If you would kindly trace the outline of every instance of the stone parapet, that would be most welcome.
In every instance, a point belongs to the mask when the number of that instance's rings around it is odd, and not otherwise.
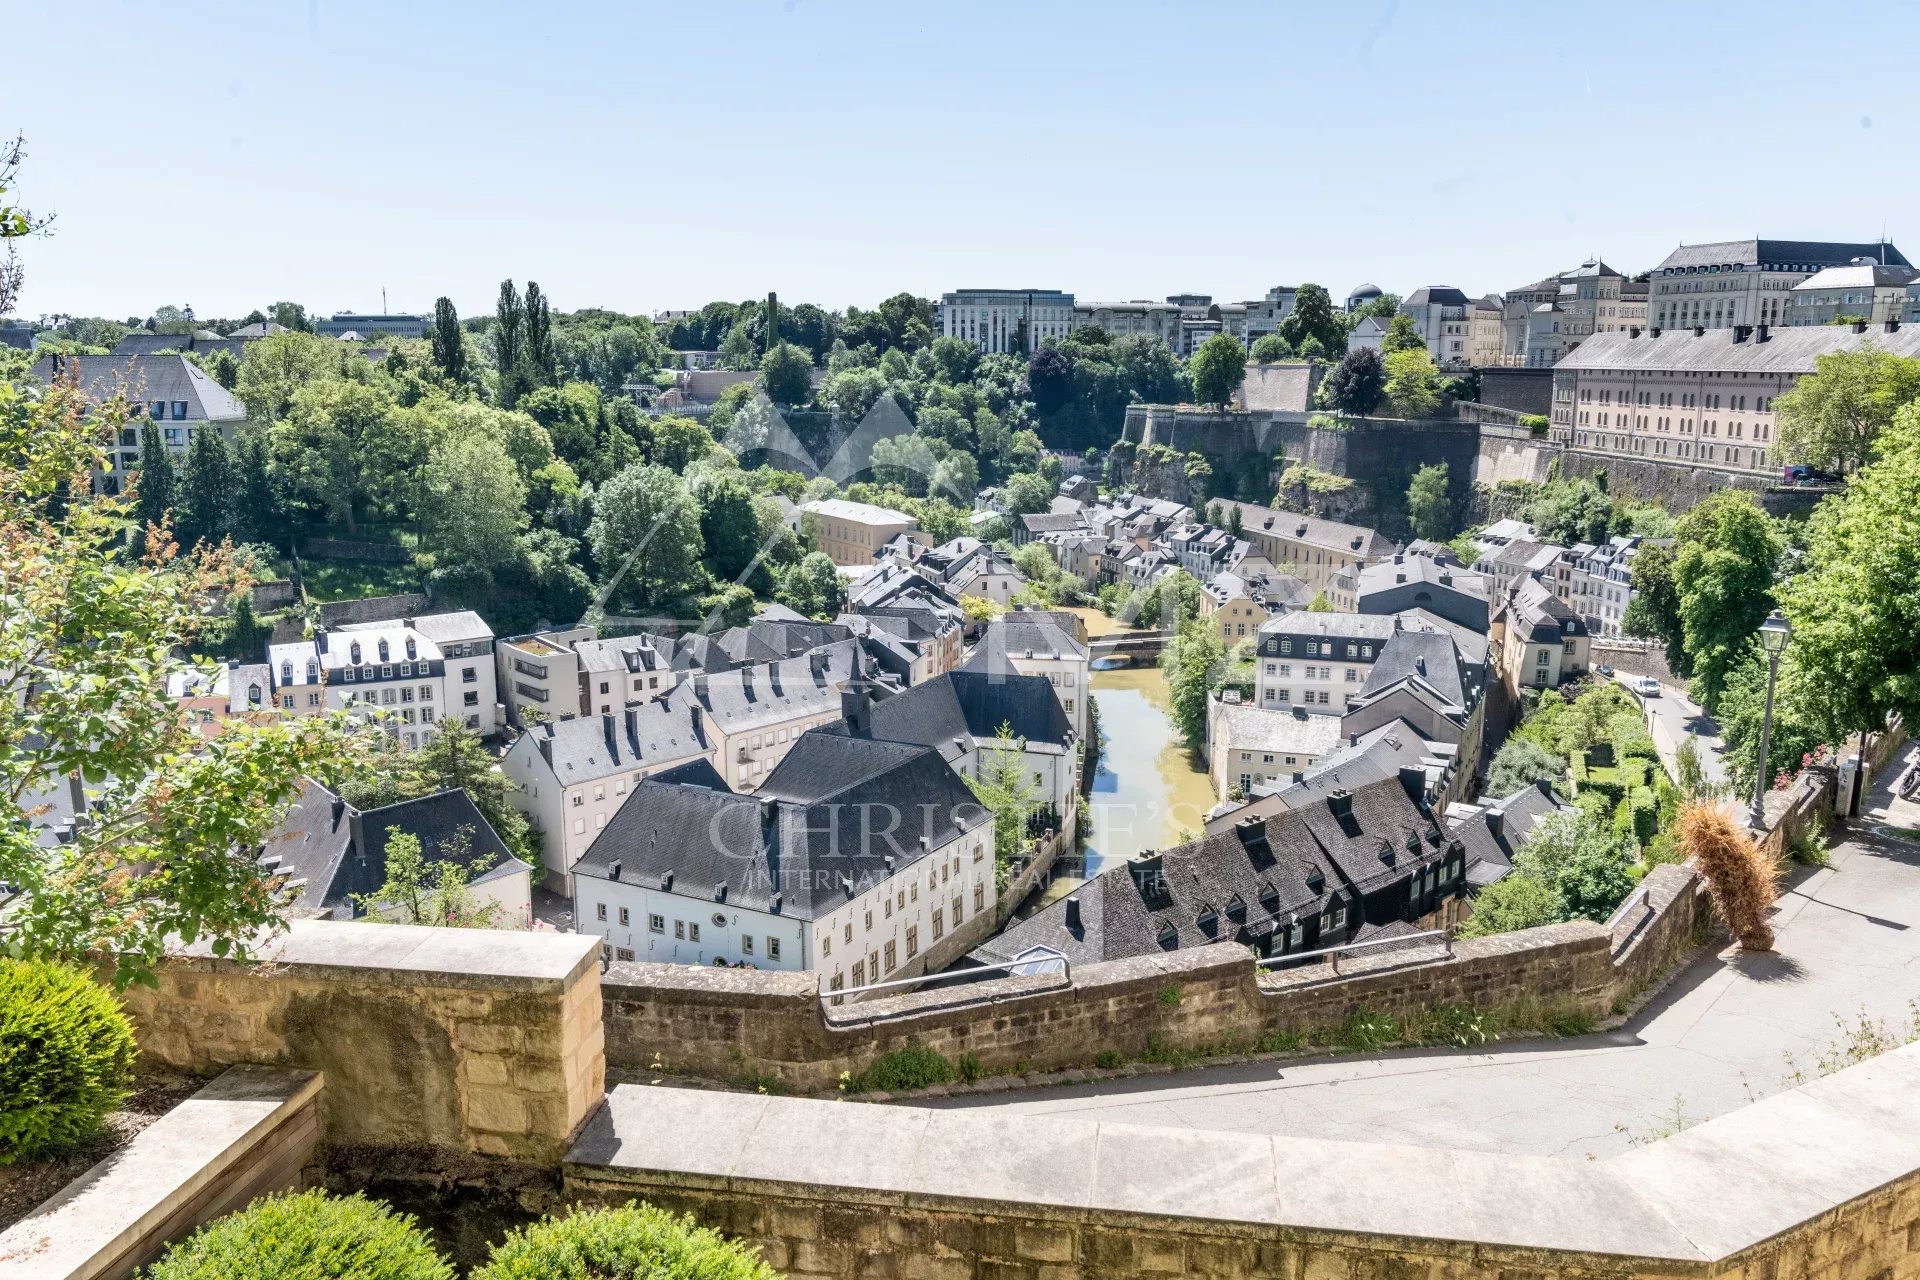
[[[1906,1280],[1920,1274],[1920,1045],[1895,1052],[1602,1162],[1151,1127],[972,1111],[944,1111],[618,1086],[567,1157],[563,1175],[570,1198],[593,1205],[644,1197],[753,1243],[772,1266],[796,1278],[1144,1280],[1150,1277],[1461,1280],[1524,1277],[1736,1277],[1740,1280]]]
[[[295,1188],[316,1144],[322,1077],[310,1072],[236,1066],[168,1113],[0,1236],[0,1274],[12,1280],[120,1280],[157,1256],[169,1241],[264,1194]]]
[[[159,966],[156,988],[132,987],[124,995],[145,1060],[193,1072],[251,1062],[324,1071],[328,1084],[321,1106],[322,1131],[330,1142],[385,1146],[428,1145],[529,1160],[554,1160],[604,1093],[604,1053],[596,938],[581,935],[435,928],[326,921],[296,921],[244,963],[185,953]]]

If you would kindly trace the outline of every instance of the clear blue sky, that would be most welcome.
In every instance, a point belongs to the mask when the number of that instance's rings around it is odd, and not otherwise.
[[[0,128],[24,130],[32,152],[19,195],[58,218],[56,238],[29,245],[23,313],[144,314],[169,301],[213,317],[293,297],[318,310],[353,309],[426,309],[443,292],[466,314],[489,307],[500,278],[537,279],[559,306],[645,311],[765,293],[835,306],[965,286],[1060,287],[1094,299],[1196,291],[1236,299],[1312,279],[1341,295],[1363,280],[1402,293],[1427,282],[1501,291],[1600,253],[1623,270],[1651,267],[1677,242],[1751,236],[1892,239],[1920,253],[1920,97],[1912,86],[1920,10],[1912,1],[1809,11],[1804,4],[1292,3],[964,3],[401,4],[301,3],[95,4],[0,1],[9,82],[0,87]]]

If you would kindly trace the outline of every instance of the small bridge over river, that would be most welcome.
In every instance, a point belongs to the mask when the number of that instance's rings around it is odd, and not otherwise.
[[[1171,633],[1153,631],[1115,633],[1091,639],[1089,647],[1090,663],[1097,668],[1109,668],[1126,665],[1150,665],[1157,663],[1166,645],[1171,638]]]

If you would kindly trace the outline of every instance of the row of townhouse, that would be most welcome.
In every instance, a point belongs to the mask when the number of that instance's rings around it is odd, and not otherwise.
[[[442,614],[346,624],[318,632],[311,638],[268,646],[267,661],[274,705],[284,714],[310,715],[343,710],[366,716],[381,715],[390,732],[410,747],[418,747],[435,725],[455,718],[484,737],[498,733],[506,718],[497,696],[493,632],[472,610]]]

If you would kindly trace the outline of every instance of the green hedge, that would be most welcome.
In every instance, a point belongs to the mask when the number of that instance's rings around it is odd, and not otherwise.
[[[136,1048],[130,1024],[113,994],[80,970],[46,961],[0,961],[0,1165],[11,1164],[70,1146],[93,1136],[106,1116],[125,1102],[129,1093]]]
[[[175,1245],[144,1273],[145,1280],[453,1280],[454,1271],[411,1217],[357,1194],[341,1198],[317,1190],[259,1200],[240,1212],[212,1221]]]
[[[690,1217],[680,1217],[641,1202],[624,1207],[576,1213],[566,1218],[550,1219],[513,1233],[494,1249],[487,1263],[471,1273],[471,1280],[780,1280],[753,1249],[698,1226]]]

